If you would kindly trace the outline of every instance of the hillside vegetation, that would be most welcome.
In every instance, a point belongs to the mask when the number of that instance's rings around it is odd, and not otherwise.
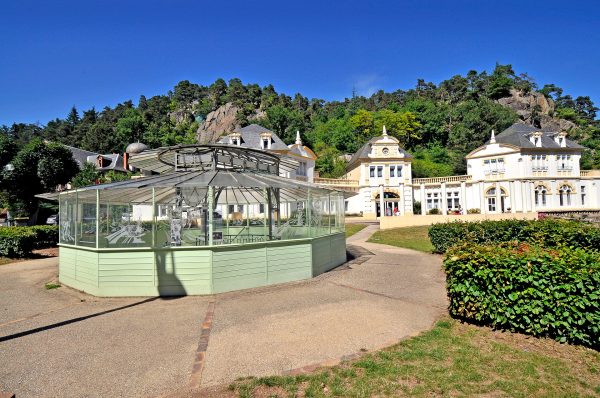
[[[492,72],[469,71],[465,76],[457,75],[436,84],[419,79],[414,88],[389,92],[379,91],[369,97],[355,95],[342,101],[328,101],[308,98],[299,93],[292,96],[277,92],[272,85],[245,84],[239,79],[217,80],[208,87],[181,80],[168,94],[147,98],[142,95],[136,103],[129,101],[99,110],[93,108],[82,112],[73,107],[65,119],[58,118],[49,122],[45,126],[19,123],[0,127],[3,136],[20,146],[37,137],[99,152],[123,151],[127,144],[138,140],[154,147],[211,140],[203,135],[211,128],[221,134],[234,127],[257,123],[273,130],[288,144],[294,141],[296,129],[300,131],[303,139],[319,156],[317,167],[323,177],[336,177],[344,174],[345,162],[340,155],[354,152],[374,135],[379,135],[384,124],[389,134],[398,138],[403,146],[415,155],[413,170],[415,177],[424,177],[465,173],[464,155],[487,140],[492,129],[499,131],[520,120],[539,126],[555,125],[569,130],[570,136],[590,148],[581,162],[584,168],[600,167],[600,123],[595,119],[597,109],[589,97],[573,98],[551,83],[540,87],[527,74],[517,74],[510,65],[497,65]],[[229,125],[214,125],[216,114],[233,111]]]

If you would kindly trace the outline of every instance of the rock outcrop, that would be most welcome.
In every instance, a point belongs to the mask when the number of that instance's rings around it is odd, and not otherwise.
[[[170,112],[168,113],[169,119],[170,117],[171,122],[177,125],[184,123],[192,123],[194,120],[194,116],[192,112],[187,110],[175,110],[177,111]]]
[[[555,105],[553,100],[545,97],[543,94],[535,92],[525,94],[513,88],[510,92],[510,96],[498,99],[498,103],[515,111],[523,122],[530,124],[534,124],[534,119],[538,120],[542,128],[547,127],[567,131],[576,126],[574,123],[563,119],[554,118]]]
[[[197,139],[199,143],[209,143],[214,142],[221,136],[230,133],[240,126],[236,118],[239,108],[231,103],[226,103],[215,110],[209,113],[203,123],[199,127],[197,131]]]
[[[197,130],[197,141],[201,144],[216,142],[219,137],[230,133],[241,126],[237,119],[237,115],[240,108],[230,103],[226,103],[207,115],[206,118]],[[250,122],[260,118],[266,117],[266,113],[261,110],[256,110],[246,119]]]

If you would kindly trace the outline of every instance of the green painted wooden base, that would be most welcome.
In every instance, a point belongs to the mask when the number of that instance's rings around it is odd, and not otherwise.
[[[314,238],[235,245],[204,247],[182,247],[157,249],[143,248],[96,249],[63,245],[59,248],[59,278],[61,283],[93,295],[106,297],[129,296],[152,296],[201,295],[231,291],[312,278],[346,262],[346,245],[344,232],[330,235]]]

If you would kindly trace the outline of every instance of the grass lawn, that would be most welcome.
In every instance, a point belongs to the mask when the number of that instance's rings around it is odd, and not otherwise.
[[[355,234],[363,229],[367,227],[367,225],[365,224],[346,224],[345,226],[345,230],[346,238],[347,238]]]
[[[454,320],[447,319],[438,322],[432,330],[381,351],[366,354],[359,359],[304,375],[242,379],[230,385],[228,391],[222,391],[221,397],[360,397],[407,396],[428,397],[433,396],[550,397],[591,397],[600,395],[600,353],[586,348],[561,344],[551,340],[534,338],[460,323]]]
[[[386,230],[381,230],[374,233],[369,240],[369,242],[385,244],[400,247],[431,253],[433,249],[428,236],[428,232],[429,226],[417,226],[413,227],[409,227]]]

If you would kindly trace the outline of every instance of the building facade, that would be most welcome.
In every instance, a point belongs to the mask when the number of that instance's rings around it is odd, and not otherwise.
[[[261,126],[252,124],[245,127],[237,129],[233,132],[220,138],[218,143],[272,152],[282,156],[288,157],[296,161],[298,164],[297,170],[282,173],[282,176],[303,181],[313,182],[316,157],[313,151],[302,143],[299,130],[296,135],[296,140],[294,144],[288,146],[273,132]]]
[[[478,213],[484,214],[523,213],[537,211],[600,210],[600,170],[581,171],[579,164],[583,147],[568,138],[565,132],[542,129],[519,123],[510,127],[496,136],[493,131],[489,142],[466,155],[468,175],[428,178],[411,178],[411,156],[399,146],[398,140],[387,135],[384,128],[382,136],[373,138],[352,157],[344,178],[336,180],[316,179],[317,184],[333,185],[356,192],[356,196],[346,200],[346,214],[361,214],[368,217],[412,215],[415,209],[421,214],[455,214]]]
[[[256,124],[252,124],[245,127],[237,129],[233,132],[223,136],[216,143],[242,147],[274,153],[282,157],[293,161],[297,166],[292,170],[280,170],[280,176],[296,180],[313,183],[314,179],[315,162],[317,157],[311,149],[303,145],[299,132],[297,132],[295,143],[288,146],[274,132]],[[230,204],[227,209],[218,206],[217,211],[221,214],[226,214],[228,218],[241,219],[245,217],[259,219],[263,217],[265,212],[265,205],[258,205]],[[288,217],[290,213],[289,209],[283,208],[281,211],[281,217]]]

